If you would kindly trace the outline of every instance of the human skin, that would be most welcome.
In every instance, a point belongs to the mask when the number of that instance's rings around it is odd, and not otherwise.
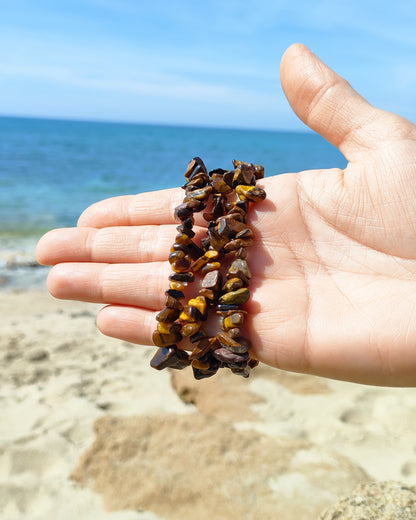
[[[345,169],[313,170],[268,177],[257,183],[266,190],[268,199],[251,208],[249,220],[256,237],[248,258],[252,274],[251,299],[246,305],[245,333],[252,341],[252,355],[264,363],[281,369],[368,384],[392,386],[416,386],[416,128],[410,121],[371,106],[343,79],[331,70],[303,45],[294,44],[283,54],[280,72],[282,87],[292,108],[301,120],[340,150],[349,162]],[[81,300],[106,304],[98,313],[97,326],[104,334],[132,342],[150,345],[157,311],[162,308],[170,269],[166,258],[176,233],[173,210],[183,199],[183,191],[179,188],[108,199],[92,205],[79,217],[78,227],[54,230],[46,234],[38,243],[37,258],[41,264],[53,265],[48,278],[48,290],[57,298]]]

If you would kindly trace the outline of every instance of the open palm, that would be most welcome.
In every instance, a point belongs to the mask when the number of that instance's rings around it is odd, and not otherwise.
[[[292,108],[305,123],[340,149],[349,162],[345,170],[314,170],[269,177],[261,181],[269,197],[250,211],[250,223],[255,234],[255,242],[249,251],[250,268],[253,273],[246,331],[253,343],[253,355],[263,362],[283,369],[372,384],[416,386],[416,127],[402,118],[374,108],[363,99],[341,78],[328,68],[303,46],[296,44],[287,50],[281,63],[281,82]],[[98,316],[98,327],[106,334],[137,343],[150,344],[157,311],[162,307],[170,268],[166,260],[175,232],[173,210],[183,199],[183,191],[178,189],[114,198],[93,205],[81,215],[77,228],[51,231],[38,244],[38,258],[41,263],[55,265],[48,278],[49,289],[55,297],[107,303]]]

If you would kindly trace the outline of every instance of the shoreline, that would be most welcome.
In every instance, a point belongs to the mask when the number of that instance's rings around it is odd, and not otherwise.
[[[16,238],[6,238],[2,237],[2,246],[0,249],[0,292],[12,290],[42,290],[46,291],[46,280],[50,267],[41,265],[37,262],[35,253],[37,244],[40,237],[28,236]]]

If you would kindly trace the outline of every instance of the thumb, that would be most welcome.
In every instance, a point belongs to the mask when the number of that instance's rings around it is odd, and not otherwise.
[[[327,66],[306,47],[300,44],[294,44],[287,49],[282,58],[280,72],[282,87],[291,107],[301,120],[335,146],[343,153],[348,160],[355,160],[364,153],[381,147],[383,142],[408,136],[409,132],[415,132],[415,127],[408,121],[397,116],[373,107],[352,88],[349,83],[338,75]],[[402,133],[407,135],[396,135]]]

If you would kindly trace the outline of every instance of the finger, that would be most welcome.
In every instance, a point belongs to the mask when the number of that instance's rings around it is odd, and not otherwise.
[[[152,339],[152,335],[155,328],[155,312],[134,307],[110,305],[100,310],[97,316],[97,325],[100,331],[107,336],[114,337],[128,342],[146,345],[153,345]]]
[[[167,258],[169,248],[173,242],[176,230],[170,225],[160,226],[107,227],[101,229],[84,227],[76,228],[68,228],[52,230],[42,237],[37,248],[37,257],[40,264],[52,265],[62,262],[93,262],[114,263],[145,262],[160,261]]]
[[[184,195],[184,191],[178,188],[170,189],[124,196],[110,198],[96,203],[87,208],[80,216],[78,222],[78,226],[93,227],[101,228],[108,226],[160,225],[161,224],[170,224],[174,223],[174,208],[182,202]]]
[[[168,259],[169,250],[174,241],[177,231],[173,225],[147,226],[92,228],[81,227],[77,228],[66,228],[53,230],[45,234],[39,241],[36,253],[38,262],[44,265],[52,265],[63,262],[88,262],[111,263],[154,262]],[[204,233],[199,228],[194,228],[195,233]]]
[[[354,160],[364,152],[380,147],[383,140],[389,140],[393,132],[392,128],[397,129],[399,121],[407,127],[412,125],[397,116],[375,108],[360,96],[347,82],[328,67],[307,48],[300,44],[293,44],[285,53],[282,58],[280,71],[282,87],[292,108],[301,120],[335,146],[350,160]]]
[[[165,293],[169,271],[169,264],[165,262],[154,262],[150,264],[146,263],[137,264],[62,263],[53,267],[49,273],[47,283],[48,289],[53,296],[61,299],[78,300],[97,303],[107,303],[136,306],[154,310],[160,310],[166,297]]]

